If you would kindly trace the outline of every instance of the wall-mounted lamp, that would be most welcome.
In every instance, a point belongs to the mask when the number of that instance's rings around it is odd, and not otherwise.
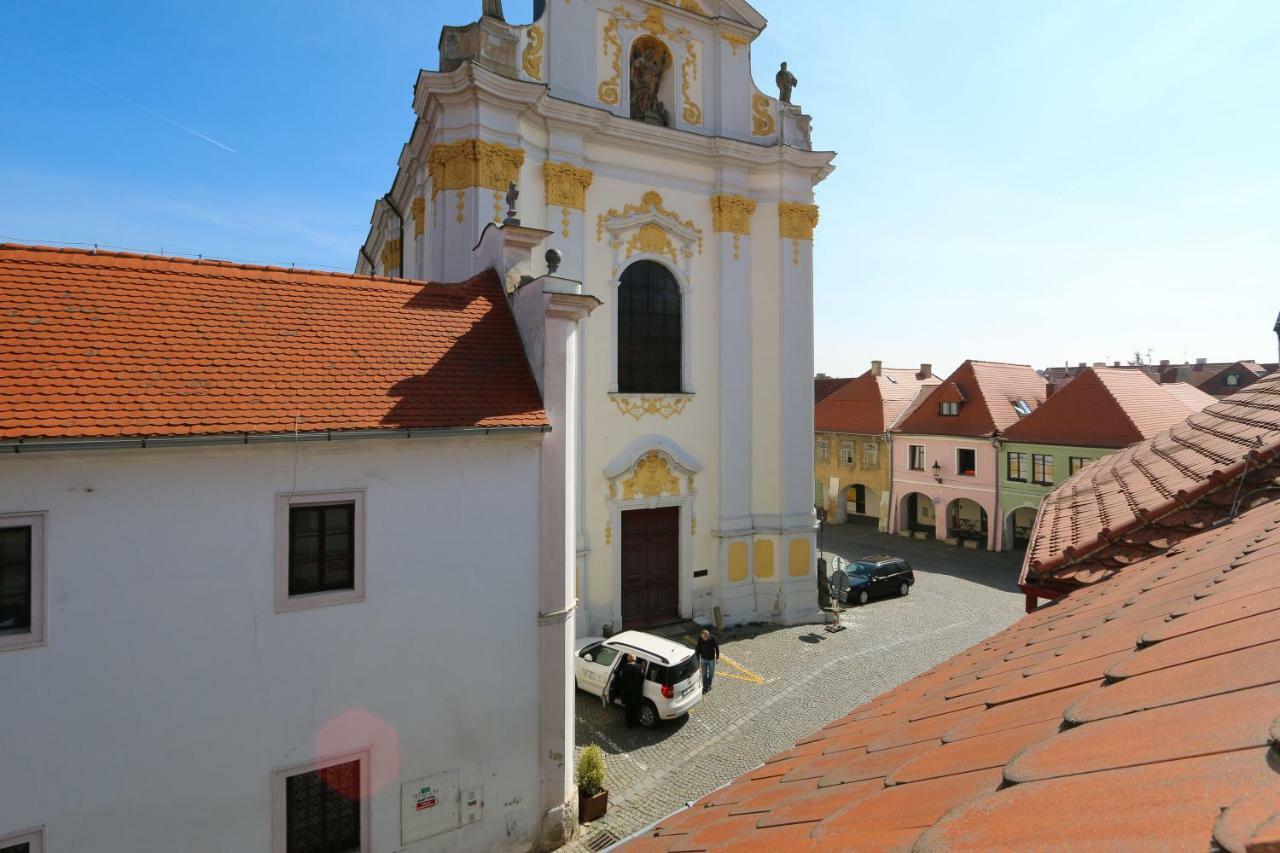
[[[940,465],[936,460],[932,467],[932,470],[934,478],[938,483],[942,483],[941,469]]]

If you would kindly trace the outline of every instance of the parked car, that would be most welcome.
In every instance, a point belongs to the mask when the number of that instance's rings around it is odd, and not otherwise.
[[[687,714],[702,698],[700,665],[693,649],[681,643],[638,631],[625,631],[608,638],[592,637],[579,639],[575,645],[574,671],[576,687],[600,698],[603,703],[621,704],[615,685],[615,676],[627,653],[633,654],[646,675],[643,689],[644,703],[640,713],[640,723],[647,728],[653,728],[662,720],[674,719]]]
[[[831,579],[832,596],[848,604],[866,604],[871,598],[891,595],[906,596],[915,582],[914,572],[906,560],[888,555],[875,555],[862,558],[848,563],[843,570],[835,573]]]

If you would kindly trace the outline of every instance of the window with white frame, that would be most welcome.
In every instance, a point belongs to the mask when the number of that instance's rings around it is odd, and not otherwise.
[[[366,853],[369,849],[368,781],[369,764],[367,751],[278,770],[274,773],[272,797],[273,819],[272,853]]]
[[[925,447],[922,445],[914,445],[909,445],[909,469],[915,471],[925,471]]]
[[[45,641],[45,606],[44,513],[0,515],[0,651],[37,646]]]
[[[277,495],[276,519],[275,605],[278,612],[361,601],[365,598],[364,524],[364,490],[335,492],[315,492]]]
[[[950,417],[958,416],[960,411],[960,402],[944,402],[939,404],[939,411],[940,415]]]
[[[868,468],[873,468],[878,466],[879,446],[876,442],[866,442],[862,444],[862,466]]]
[[[825,462],[829,460],[829,442],[825,439],[819,439],[816,441],[815,452],[818,461]]]
[[[29,829],[18,833],[0,837],[0,853],[44,853],[43,829]]]
[[[854,460],[854,444],[850,441],[842,441],[840,451],[840,460],[842,464],[853,464]]]

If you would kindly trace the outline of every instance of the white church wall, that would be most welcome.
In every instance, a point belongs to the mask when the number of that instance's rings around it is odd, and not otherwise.
[[[539,436],[409,439],[16,455],[0,462],[0,513],[46,511],[48,642],[43,647],[0,653],[5,761],[0,762],[0,828],[45,825],[51,851],[272,850],[272,772],[328,754],[371,750],[371,850],[527,849],[538,829],[537,598]],[[292,612],[274,611],[275,496],[292,491],[355,490],[365,491],[366,600]],[[462,790],[483,786],[482,820],[417,844],[401,846],[401,783],[452,770]]]

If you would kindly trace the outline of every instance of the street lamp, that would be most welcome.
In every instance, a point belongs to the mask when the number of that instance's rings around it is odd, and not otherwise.
[[[932,467],[933,477],[938,483],[942,483],[941,469],[940,465],[936,460]]]

